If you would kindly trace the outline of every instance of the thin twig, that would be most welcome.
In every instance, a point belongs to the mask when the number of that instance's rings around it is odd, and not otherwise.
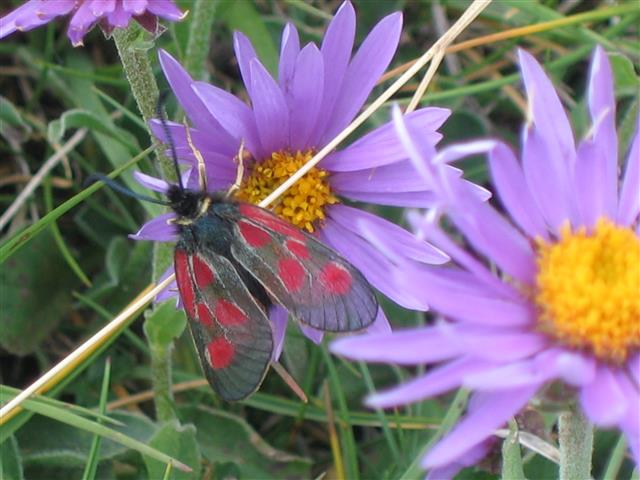
[[[412,65],[389,87],[347,127],[319,151],[302,167],[259,203],[259,207],[267,207],[277,199],[319,162],[330,153],[356,129],[361,125],[388,100],[427,63],[432,59],[435,53],[449,45],[481,12],[485,8],[490,4],[490,0],[475,0],[448,31],[435,42],[433,46]]]
[[[0,218],[0,231],[4,228],[15,214],[22,206],[44,179],[45,176],[79,143],[83,140],[88,130],[84,128],[79,130],[53,155],[43,164],[39,171],[35,174],[9,207]]]

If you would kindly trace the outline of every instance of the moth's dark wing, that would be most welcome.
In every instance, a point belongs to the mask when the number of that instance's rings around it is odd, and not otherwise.
[[[181,298],[187,314],[191,331],[205,375],[214,390],[225,400],[240,400],[254,392],[261,384],[271,360],[273,345],[271,324],[266,313],[250,293],[231,262],[226,258],[207,251],[199,251],[191,254],[178,247],[175,252],[174,260],[177,283]]]
[[[378,305],[372,288],[360,272],[343,258],[311,236],[294,227],[265,209],[249,204],[239,204],[237,209],[228,214],[233,216],[234,232],[231,243],[231,251],[234,259],[253,275],[277,301],[285,307],[300,321],[310,326],[321,330],[339,332],[360,330],[372,324],[376,316]]]

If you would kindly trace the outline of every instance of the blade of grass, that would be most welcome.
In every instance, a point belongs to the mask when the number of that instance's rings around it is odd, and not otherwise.
[[[43,404],[43,408],[50,406],[74,412],[79,415],[95,418],[97,420],[119,426],[124,426],[121,422],[99,413],[94,410],[86,408],[73,404],[57,400],[49,397],[36,395],[27,401]],[[15,388],[4,385],[0,385],[0,398],[4,399],[13,397],[20,393],[20,390]]]
[[[86,286],[90,288],[92,284],[88,277],[84,272],[67,247],[59,229],[56,221],[52,221],[50,224],[55,243],[70,268],[82,282]],[[49,178],[44,183],[44,192],[45,206],[47,213],[51,212],[53,205],[51,182]]]
[[[610,455],[606,468],[605,472],[602,478],[607,479],[612,479],[619,478],[619,472],[625,457],[626,450],[627,444],[626,439],[624,435],[620,435],[619,439]]]
[[[416,457],[407,469],[399,478],[402,480],[411,480],[424,477],[424,471],[421,465],[422,458],[429,450],[444,434],[450,430],[459,418],[466,407],[469,396],[469,391],[460,388],[457,393],[442,421],[439,428]]]
[[[324,343],[321,348],[324,359],[328,369],[330,382],[338,403],[338,409],[341,417],[340,427],[344,457],[346,461],[346,478],[357,480],[359,477],[359,473],[357,453],[350,415],[345,396],[332,358],[327,349],[327,347]]]
[[[96,182],[88,187],[53,210],[43,217],[37,222],[21,231],[5,242],[0,247],[0,265],[9,257],[45,228],[46,228],[54,221],[104,186],[104,182]],[[155,146],[150,146],[142,152],[123,165],[113,170],[107,177],[113,179],[145,157],[154,150]]]
[[[399,449],[398,444],[389,427],[389,423],[386,417],[384,410],[377,408],[375,411],[376,416],[379,420],[382,426],[383,434],[396,464],[401,464],[401,455]],[[375,393],[375,387],[368,368],[364,362],[357,362],[366,386],[369,393]]]
[[[91,480],[95,479],[99,457],[99,453],[102,437],[96,434],[93,439],[84,473],[83,474],[83,480]],[[105,360],[105,366],[98,411],[102,414],[105,414],[110,381],[111,365],[111,361],[109,357]]]
[[[179,469],[186,472],[190,472],[191,468],[175,459],[145,444],[122,433],[107,427],[99,423],[74,414],[66,410],[55,407],[42,408],[42,404],[30,401],[21,404],[26,408],[35,413],[43,415],[76,428],[92,433],[111,440],[159,461],[166,463],[171,462]]]

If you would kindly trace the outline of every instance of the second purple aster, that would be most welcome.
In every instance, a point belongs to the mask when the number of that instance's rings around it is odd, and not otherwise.
[[[372,30],[352,58],[355,33],[355,11],[349,2],[342,5],[329,25],[321,47],[311,43],[301,47],[297,29],[289,23],[283,30],[278,78],[274,79],[259,60],[248,38],[240,32],[234,36],[235,53],[251,105],[215,86],[193,80],[177,61],[163,50],[159,56],[163,72],[191,123],[191,134],[195,147],[202,153],[206,166],[208,189],[227,190],[235,180],[237,165],[234,160],[242,141],[252,159],[245,161],[245,175],[235,198],[257,204],[313,156],[318,150],[349,124],[361,108],[395,53],[402,26],[401,13],[395,13],[383,18]],[[297,227],[313,233],[340,253],[365,275],[372,285],[394,301],[408,308],[423,309],[428,305],[391,283],[389,272],[397,267],[391,252],[399,252],[403,260],[422,264],[443,263],[449,258],[439,250],[385,219],[346,204],[343,199],[403,207],[429,207],[432,203],[432,194],[415,172],[391,124],[386,124],[364,136],[343,150],[331,153],[281,197],[273,211]],[[441,137],[437,130],[449,115],[449,110],[425,107],[406,116],[406,120],[431,144],[435,145]],[[166,241],[176,238],[170,214],[150,220],[133,238]],[[195,159],[188,144],[184,125],[169,124],[171,139],[175,144],[180,161],[195,167]],[[272,316],[275,325],[276,345],[281,345],[287,316],[277,311]],[[166,185],[162,181],[139,175],[139,179],[149,188],[164,192]],[[153,133],[164,142],[168,141],[159,122],[152,122]],[[374,328],[388,330],[388,324],[381,311]],[[305,334],[315,341],[322,339],[322,332],[304,328]],[[374,245],[365,238],[371,230],[384,240]],[[188,188],[199,188],[196,174],[187,179]]]

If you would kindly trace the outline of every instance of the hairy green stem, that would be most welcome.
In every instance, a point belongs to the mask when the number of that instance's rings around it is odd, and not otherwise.
[[[173,405],[173,394],[171,388],[171,355],[173,343],[167,344],[157,344],[151,345],[151,372],[153,384],[155,410],[157,420],[163,422],[167,422],[177,417]]]
[[[593,428],[580,409],[576,408],[561,414],[559,418],[559,430],[560,464],[559,479],[564,480],[587,479],[591,478],[591,470],[593,443]]]
[[[195,0],[193,11],[190,16],[190,28],[185,60],[184,64],[187,71],[192,75],[195,80],[207,80],[206,75],[206,59],[209,52],[209,45],[213,22],[216,9],[220,0]]]
[[[138,107],[146,125],[155,115],[159,96],[159,92],[148,55],[149,44],[145,43],[142,28],[133,21],[126,29],[117,29],[112,33],[123,67],[125,74]],[[157,343],[149,338],[151,357],[151,369],[156,413],[158,420],[167,422],[175,417],[171,388],[171,359],[172,343],[165,344]],[[164,178],[171,180],[175,177],[172,161],[166,158],[162,150],[162,146],[155,150]],[[153,260],[154,281],[158,279],[160,272],[166,268],[166,256],[163,248],[155,248]]]
[[[125,74],[138,107],[146,124],[155,116],[159,95],[158,88],[147,52],[149,48],[148,44],[143,42],[144,30],[135,22],[131,22],[127,29],[114,29],[113,36],[122,64]],[[168,180],[175,180],[175,176],[173,162],[164,155],[162,146],[155,150],[163,177]],[[149,131],[152,141],[153,137]]]

